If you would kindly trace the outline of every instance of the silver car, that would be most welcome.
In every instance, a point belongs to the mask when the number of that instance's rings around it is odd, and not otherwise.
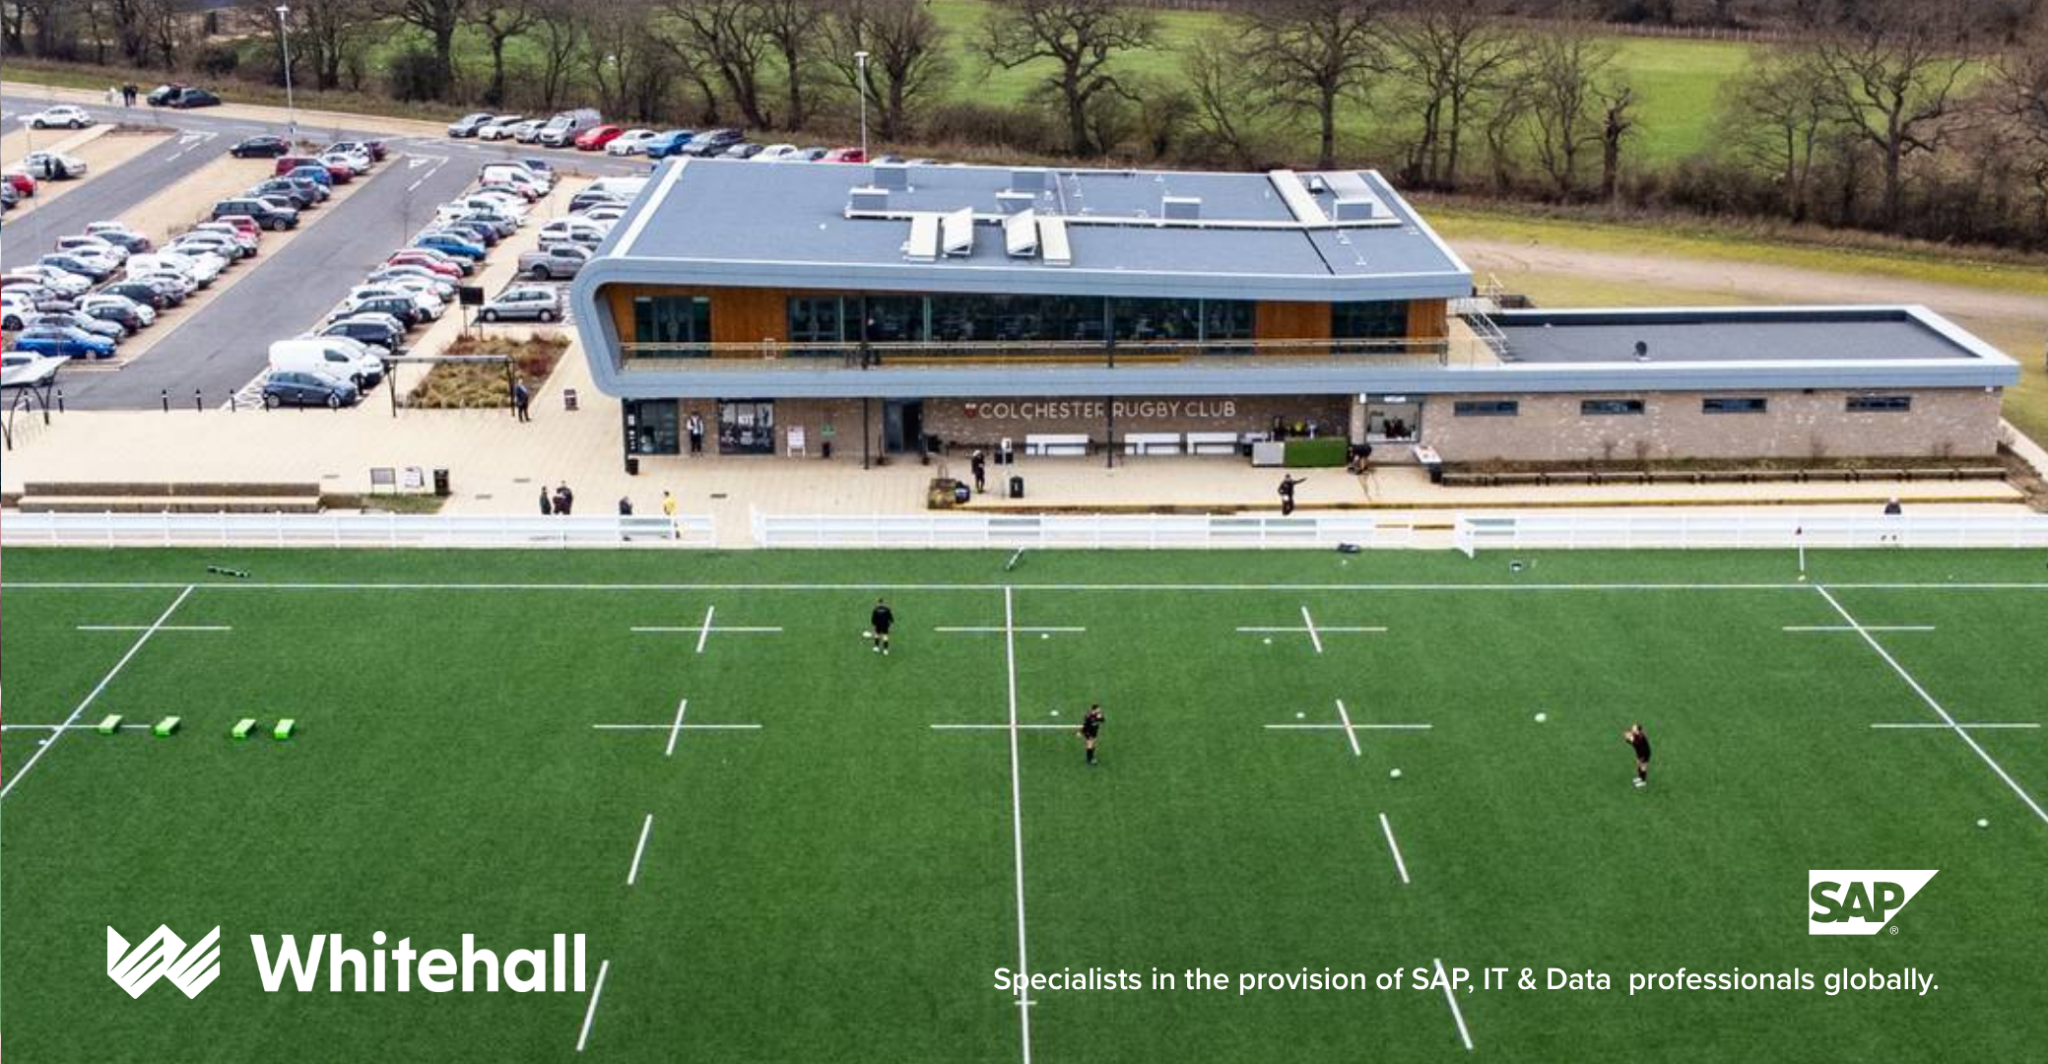
[[[536,285],[517,285],[506,290],[484,305],[479,316],[486,322],[525,320],[552,322],[561,319],[563,308],[560,290],[550,286]]]

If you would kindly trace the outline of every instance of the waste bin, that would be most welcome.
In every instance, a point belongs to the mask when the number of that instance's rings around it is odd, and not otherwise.
[[[625,459],[625,467],[626,473],[630,476],[638,476],[640,471],[640,461],[638,457],[629,455]]]
[[[1024,478],[1020,475],[1014,475],[1009,478],[1009,499],[1023,499],[1025,494],[1025,485]]]
[[[433,473],[433,487],[435,496],[443,498],[449,497],[451,493],[450,471],[446,468],[434,468]]]

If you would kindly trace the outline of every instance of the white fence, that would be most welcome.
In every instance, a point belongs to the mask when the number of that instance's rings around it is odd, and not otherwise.
[[[1359,514],[1281,517],[1254,515],[1073,515],[949,513],[893,515],[778,515],[755,512],[752,517],[754,543],[760,547],[977,548],[1233,548],[1237,549],[1332,548],[1344,543],[1365,547],[1411,547],[1410,529],[1381,530],[1372,516]]]
[[[1454,546],[1470,557],[1482,549],[1723,549],[1729,548],[1824,549],[1883,547],[1934,548],[2048,548],[2048,515],[2023,511],[2010,514],[1939,514],[1906,516],[1776,513],[1676,513],[1645,510],[1622,513],[1511,513],[1459,514],[1453,531]]]
[[[9,546],[49,545],[88,546],[420,547],[481,548],[588,548],[633,546],[708,547],[717,541],[711,516],[616,516],[556,517],[342,514],[28,513],[0,517],[0,543]]]

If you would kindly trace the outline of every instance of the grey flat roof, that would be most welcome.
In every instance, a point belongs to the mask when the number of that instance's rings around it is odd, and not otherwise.
[[[1061,218],[1073,253],[1068,266],[1006,253],[999,194],[1030,183],[1007,166],[917,166],[903,169],[908,187],[887,190],[883,205],[852,210],[853,190],[878,180],[875,166],[812,163],[765,163],[713,159],[667,161],[618,227],[620,236],[605,247],[597,278],[624,282],[946,291],[1322,300],[1457,297],[1470,293],[1470,271],[1384,179],[1374,171],[1313,174],[1044,169],[1029,204],[1036,218]],[[966,208],[977,212],[972,254],[915,262],[906,252],[911,213],[944,213]],[[1377,202],[1377,218],[1335,218],[1339,190]],[[1298,221],[1282,191],[1295,182],[1326,218]],[[1167,198],[1199,198],[1199,220],[1169,222],[1161,217]]]
[[[1906,307],[1862,308],[1769,308],[1565,311],[1505,311],[1491,318],[1504,334],[1511,359],[1525,363],[1639,363],[1650,365],[1716,363],[1829,363],[1982,360],[1986,354],[1981,344],[1934,316]],[[1636,344],[1645,344],[1648,360],[1637,360]]]

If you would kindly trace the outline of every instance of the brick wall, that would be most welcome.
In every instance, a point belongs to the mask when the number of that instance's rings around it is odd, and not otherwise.
[[[1422,418],[1424,440],[1449,461],[1517,460],[1540,461],[1700,458],[1987,457],[1997,452],[2000,394],[1974,389],[1891,390],[1882,394],[1911,394],[1913,407],[1907,412],[1847,413],[1845,401],[1852,391],[1669,393],[1431,396]],[[1707,396],[1764,396],[1768,409],[1762,414],[1703,414],[1701,400]],[[1582,416],[1581,401],[1590,398],[1642,398],[1646,411],[1640,415]],[[1456,400],[1518,400],[1518,416],[1453,416]]]
[[[1128,398],[1119,400],[1114,428],[1119,439],[1127,432],[1244,432],[1269,430],[1276,416],[1288,423],[1317,421],[1320,435],[1345,435],[1349,422],[1349,396],[1276,396]],[[1032,398],[1000,399],[926,399],[923,408],[925,431],[939,436],[949,445],[990,447],[1006,436],[1022,447],[1025,436],[1032,434],[1087,434],[1098,444],[1105,438],[1105,399]]]

